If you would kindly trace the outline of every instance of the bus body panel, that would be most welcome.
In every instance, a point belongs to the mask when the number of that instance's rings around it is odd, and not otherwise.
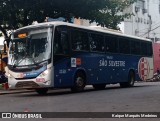
[[[54,78],[55,76],[54,83],[55,87],[69,87],[73,86],[74,76],[77,70],[83,70],[86,74],[86,83],[89,84],[103,84],[103,83],[107,84],[111,84],[123,82],[127,82],[128,80],[128,75],[130,70],[134,70],[135,76],[136,81],[141,80],[145,80],[149,79],[153,77],[153,58],[148,58],[140,57],[134,57],[130,55],[123,57],[121,55],[115,54],[116,55],[110,54],[101,54],[91,53],[87,53],[81,52],[84,54],[75,55],[77,56],[72,56],[71,58],[63,59],[61,63],[60,61],[59,64],[55,64],[54,69],[55,67],[55,73]],[[74,60],[75,58],[75,62],[71,62]],[[77,62],[77,60],[79,61],[81,62]],[[141,67],[145,66],[144,67],[144,68]]]
[[[138,63],[138,73],[141,80],[147,80],[152,78],[153,77],[154,71],[153,58],[146,57],[142,57],[142,59],[141,57]]]
[[[61,87],[65,86],[63,87],[71,86],[72,84],[72,76],[71,76],[73,73],[73,69],[69,66],[71,65],[70,58],[66,58],[68,59],[63,59],[57,63],[55,64],[54,65],[54,87],[59,88],[57,87]]]
[[[86,78],[86,84],[92,85],[97,84],[114,84],[124,82],[128,82],[129,74],[131,70],[134,74],[136,81],[149,79],[153,77],[153,59],[151,53],[141,53],[140,51],[134,52],[137,47],[137,42],[139,43],[138,48],[141,44],[147,44],[142,48],[146,50],[145,46],[147,47],[152,44],[148,39],[144,39],[127,35],[120,34],[106,31],[98,30],[93,30],[90,28],[73,25],[66,23],[52,22],[54,23],[49,23],[54,26],[52,40],[52,52],[51,61],[47,67],[47,72],[45,75],[45,69],[38,74],[35,78],[29,79],[22,78],[17,80],[15,75],[21,75],[21,73],[16,72],[8,71],[8,75],[10,75],[8,79],[10,88],[15,88],[16,83],[21,82],[27,82],[32,81],[36,83],[40,87],[30,87],[33,88],[45,88],[43,87],[52,88],[57,88],[70,87],[74,86],[74,81],[75,75],[77,71],[84,71]],[[71,42],[74,41],[79,37],[75,36],[75,40],[72,40],[72,35],[74,31],[81,32],[76,35],[82,34],[84,39],[88,38],[88,50],[84,51],[78,50],[80,51],[75,51]],[[91,40],[89,40],[92,36],[102,39],[102,42],[104,42],[103,49],[100,50],[100,52],[91,50],[91,48],[89,44]],[[67,54],[61,53],[57,53],[55,54],[54,50],[57,44],[65,40],[69,42],[61,45],[61,46],[69,43],[69,49]],[[106,44],[110,43],[112,39],[118,42],[118,52],[114,52],[107,50],[111,45],[109,46]],[[128,46],[125,46],[125,41],[130,47],[129,53],[124,51],[123,47],[128,48]],[[35,25],[30,27],[30,29],[38,27]],[[61,58],[55,59],[56,54]],[[49,24],[44,24],[44,26],[50,27]],[[131,51],[131,48],[133,43],[135,44]],[[18,33],[22,32],[19,28]],[[26,74],[28,72],[24,72],[22,75]],[[115,50],[117,48],[111,47]],[[22,30],[27,28],[26,26]],[[60,27],[57,30],[56,27]],[[40,77],[41,79],[36,79]],[[41,80],[43,78],[46,80]],[[77,40],[77,44],[79,44]],[[122,51],[119,50],[122,49]],[[130,52],[133,51],[133,53]]]

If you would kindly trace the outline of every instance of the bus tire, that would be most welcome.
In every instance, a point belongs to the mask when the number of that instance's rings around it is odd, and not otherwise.
[[[74,79],[74,84],[72,88],[71,86],[71,91],[74,92],[82,92],[83,91],[86,84],[86,79],[85,75],[82,71],[78,71],[80,72],[77,72]]]
[[[129,87],[133,87],[134,85],[135,79],[135,75],[133,71],[130,71],[128,77],[128,82],[124,82],[120,83],[120,85],[122,88]]]
[[[36,92],[41,95],[43,95],[47,94],[48,90],[47,88],[38,88],[40,89],[36,89]]]
[[[95,90],[101,90],[105,89],[106,85],[107,84],[94,84],[93,87]]]

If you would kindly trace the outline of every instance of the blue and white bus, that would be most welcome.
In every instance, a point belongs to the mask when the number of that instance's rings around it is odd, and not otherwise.
[[[149,40],[104,30],[96,29],[89,27],[85,27],[68,23],[62,22],[48,22],[35,25],[24,27],[17,30],[12,34],[12,38],[10,44],[8,54],[8,67],[7,71],[9,87],[10,89],[14,89],[23,88],[27,89],[31,88],[36,90],[40,94],[46,94],[49,88],[71,88],[72,91],[82,91],[86,85],[92,85],[96,89],[104,89],[107,84],[115,84],[119,83],[121,87],[129,87],[133,86],[135,81],[142,80],[146,80],[153,77],[153,59],[152,42]]]

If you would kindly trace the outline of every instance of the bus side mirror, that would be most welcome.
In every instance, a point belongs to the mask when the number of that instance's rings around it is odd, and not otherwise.
[[[7,48],[9,47],[9,43],[13,40],[9,38],[11,38],[12,37],[5,39],[3,43],[4,45],[4,51],[3,52],[5,53],[2,53],[6,55],[7,53]]]
[[[7,44],[6,46],[6,41],[4,41],[4,55],[6,55],[7,54],[6,50],[7,46],[6,48]]]

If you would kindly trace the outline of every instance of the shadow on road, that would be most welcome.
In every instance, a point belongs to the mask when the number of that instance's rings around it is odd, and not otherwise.
[[[153,84],[155,85],[148,84],[150,85],[145,84],[145,85],[142,84],[138,85],[140,84],[133,86],[135,87],[122,88],[118,85],[107,85],[105,89],[101,90],[97,90],[93,89],[93,88],[92,86],[86,87],[84,91],[83,92],[75,93],[71,92],[70,89],[61,89],[49,90],[47,94],[45,95],[40,95],[35,92],[25,93],[17,94],[13,96],[22,97],[32,97],[36,96],[35,97],[39,96],[41,97],[45,96],[43,97],[48,96],[56,96],[69,95],[73,95],[77,94],[75,95],[79,94],[80,95],[84,93],[96,92],[101,91],[117,90],[116,91],[118,90],[116,89],[121,90],[128,90],[129,88],[133,90],[136,88],[147,88],[153,86],[160,86],[158,85]]]

